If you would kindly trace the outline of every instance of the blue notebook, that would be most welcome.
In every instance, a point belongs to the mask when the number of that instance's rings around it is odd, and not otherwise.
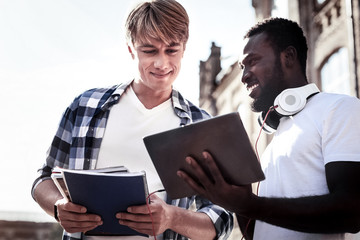
[[[88,212],[100,215],[103,221],[103,225],[99,226],[92,230],[86,232],[86,235],[93,235],[126,236],[135,235],[148,236],[138,232],[126,226],[119,224],[118,219],[114,216],[119,212],[126,212],[127,207],[135,205],[142,205],[146,204],[146,198],[148,195],[148,191],[145,172],[131,173],[132,172],[112,173],[96,173],[84,170],[69,170],[63,169],[63,174],[70,196],[71,202],[87,207]]]

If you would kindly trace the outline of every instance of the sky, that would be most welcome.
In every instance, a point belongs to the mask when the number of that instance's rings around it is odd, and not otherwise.
[[[1,152],[0,163],[0,187],[2,191],[0,199],[0,219],[4,218],[4,211],[30,213],[43,213],[39,206],[32,200],[30,193],[32,183],[37,176],[36,170],[45,162],[46,152],[54,135],[62,113],[75,97],[85,90],[95,87],[106,87],[131,79],[131,59],[127,51],[122,27],[128,8],[134,4],[131,0],[15,0],[0,0],[0,84],[1,88],[0,99],[2,112],[0,119],[1,132],[0,139]],[[199,62],[207,60],[212,42],[221,47],[224,60],[223,69],[235,62],[241,54],[243,34],[255,23],[255,15],[250,0],[179,0],[187,10],[190,18],[190,35],[182,65],[182,70],[174,86],[197,105],[199,92]]]

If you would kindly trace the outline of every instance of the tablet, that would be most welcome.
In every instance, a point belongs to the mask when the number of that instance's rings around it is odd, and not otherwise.
[[[147,150],[168,195],[173,199],[192,196],[196,194],[187,184],[184,180],[177,176],[177,171],[180,169],[186,171],[196,180],[196,178],[190,166],[185,161],[186,156],[192,156],[196,158],[202,157],[202,152],[205,150],[211,153],[224,177],[227,182],[236,185],[245,185],[263,180],[265,178],[259,162],[253,149],[238,112],[235,112],[218,116],[166,131],[144,137],[143,140]],[[206,166],[203,167],[206,172]]]

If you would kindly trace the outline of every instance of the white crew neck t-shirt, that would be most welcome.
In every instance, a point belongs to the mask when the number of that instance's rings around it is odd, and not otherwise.
[[[171,98],[159,105],[151,109],[145,108],[138,98],[133,90],[130,86],[122,95],[119,103],[113,106],[110,112],[96,165],[96,168],[100,168],[123,165],[128,168],[131,172],[145,171],[149,190],[150,193],[164,188],[153,164],[148,154],[143,141],[143,137],[162,131],[180,126],[180,120],[176,115],[172,106]],[[112,237],[88,236],[85,240],[121,240],[154,239],[138,236],[118,236]],[[157,193],[158,196],[164,199],[166,194]],[[157,239],[161,239],[162,236],[157,236]]]
[[[330,162],[343,161],[360,162],[360,149],[358,144],[360,128],[360,102],[356,98],[338,94],[320,93],[309,99],[304,109],[293,117],[283,117],[273,139],[266,149],[261,158],[262,165],[266,179],[260,183],[259,196],[281,198],[296,198],[306,196],[324,195],[329,193],[326,180],[325,165]],[[279,227],[260,221],[256,221],[254,240],[276,239],[281,240],[295,239],[300,240],[316,240],[320,239],[335,240],[353,239],[353,235],[348,233],[344,234],[316,234],[299,232]]]

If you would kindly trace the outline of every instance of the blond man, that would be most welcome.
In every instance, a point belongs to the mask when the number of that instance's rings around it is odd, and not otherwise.
[[[40,172],[40,177],[35,180],[32,191],[33,197],[46,212],[56,218],[65,230],[63,239],[86,239],[93,240],[112,239],[127,240],[144,238],[140,236],[116,236],[112,237],[94,236],[87,236],[83,233],[103,224],[100,216],[86,212],[86,207],[64,201],[50,178],[51,170],[56,166],[73,169],[91,169],[124,165],[131,171],[146,170],[150,193],[163,187],[142,142],[144,136],[210,117],[206,112],[192,104],[173,88],[173,84],[179,74],[188,36],[189,19],[185,9],[175,0],[157,0],[142,3],[130,12],[126,22],[126,32],[129,53],[137,66],[137,70],[134,79],[112,87],[88,90],[75,99],[65,112],[49,150],[46,162]],[[227,238],[232,228],[233,220],[229,212],[205,199],[196,196],[180,199],[169,199],[166,194],[153,194],[151,198],[150,210],[152,214],[151,218],[147,206],[132,206],[125,212],[115,214],[121,224],[126,225],[139,232],[162,239],[208,239]],[[196,201],[196,211],[189,210],[190,206]]]

